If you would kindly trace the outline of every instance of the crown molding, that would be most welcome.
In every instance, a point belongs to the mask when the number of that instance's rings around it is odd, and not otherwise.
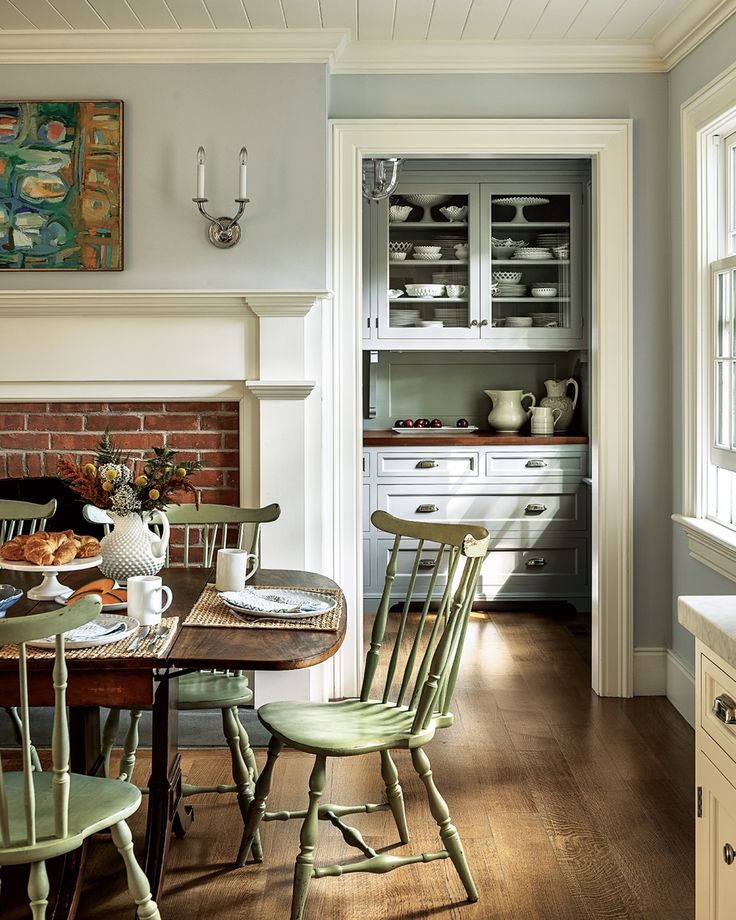
[[[316,386],[316,381],[278,381],[246,380],[245,385],[259,400],[305,400]]]
[[[296,30],[189,30],[34,30],[0,31],[0,63],[14,64],[143,63],[195,63],[212,64],[235,63],[310,63],[331,65],[349,39],[349,31],[340,29]]]
[[[736,0],[720,0],[714,8],[712,0],[688,0],[687,4],[680,14],[655,36],[653,44],[656,52],[662,61],[665,70],[669,71],[736,12]]]
[[[61,316],[97,316],[115,311],[127,316],[179,316],[202,317],[305,316],[317,300],[330,296],[328,291],[244,291],[140,290],[94,290],[90,291],[68,290],[0,290],[0,317]]]

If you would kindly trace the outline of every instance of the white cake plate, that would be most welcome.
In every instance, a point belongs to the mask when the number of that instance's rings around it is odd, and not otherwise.
[[[102,560],[101,555],[82,559],[75,559],[68,563],[54,566],[42,566],[24,561],[16,562],[5,560],[0,560],[0,567],[13,571],[36,572],[43,575],[43,579],[39,585],[27,591],[27,597],[33,600],[44,601],[53,601],[66,598],[72,594],[74,589],[66,587],[58,581],[57,574],[96,567]]]

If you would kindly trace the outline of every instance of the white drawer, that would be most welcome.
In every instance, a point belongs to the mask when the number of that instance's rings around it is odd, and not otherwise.
[[[489,451],[486,455],[486,476],[511,476],[530,480],[552,476],[582,476],[586,474],[587,451],[559,452],[547,451],[543,448],[515,449],[507,452]]]
[[[461,479],[479,476],[479,452],[437,449],[433,451],[417,452],[389,451],[376,453],[376,475],[381,478],[396,477],[396,478],[411,477],[418,481],[426,479]]]
[[[531,596],[547,594],[562,596],[585,592],[588,584],[587,542],[584,537],[551,537],[541,534],[535,539],[521,541],[510,538],[492,541],[491,551],[482,568],[478,592],[480,597],[490,598],[517,594]],[[416,545],[407,542],[400,548],[393,596],[399,598],[406,589],[414,560]],[[416,591],[425,591],[436,562],[437,547],[423,549]],[[377,572],[383,572],[388,564],[393,544],[393,540],[378,538],[377,543]],[[447,552],[442,557],[436,585],[438,592],[445,586],[447,571]]]
[[[736,704],[736,681],[707,657],[704,653],[701,657],[701,684],[699,721],[702,728],[728,756],[732,761],[736,762],[736,723],[725,724],[713,711],[714,702],[718,699],[723,703],[728,703],[728,698]]]
[[[481,524],[490,530],[492,538],[511,527],[514,533],[536,532],[542,530],[585,530],[587,505],[585,493],[574,484],[561,484],[552,488],[547,483],[523,485],[495,485],[458,491],[449,486],[433,484],[428,488],[414,485],[378,486],[378,507],[400,518],[421,521],[464,521]]]

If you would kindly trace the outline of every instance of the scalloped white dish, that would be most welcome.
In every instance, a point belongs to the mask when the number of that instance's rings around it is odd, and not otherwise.
[[[130,617],[113,614],[100,614],[97,618],[65,634],[65,647],[69,650],[100,646],[117,642],[128,637],[139,628],[140,624],[138,620]],[[28,640],[27,644],[34,647],[54,650],[56,641],[55,636],[36,640]]]

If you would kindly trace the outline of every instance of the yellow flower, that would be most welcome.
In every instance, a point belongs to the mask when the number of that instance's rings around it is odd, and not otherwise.
[[[95,465],[92,462],[85,464],[83,469],[86,474],[91,476],[96,474],[97,470]]]
[[[105,472],[105,476],[107,480],[113,481],[119,476],[118,470],[114,469],[109,469]]]
[[[143,486],[147,485],[148,481],[147,477],[144,475],[139,475],[134,481],[135,486],[139,488],[143,487]]]
[[[102,484],[102,489],[107,492],[111,492],[113,489],[113,483],[110,481],[105,480]]]
[[[176,471],[176,475],[180,478],[185,478],[187,474],[187,470],[183,467],[179,467]]]
[[[159,490],[155,489],[151,489],[148,494],[150,499],[155,501],[156,500],[160,497],[160,493]]]

